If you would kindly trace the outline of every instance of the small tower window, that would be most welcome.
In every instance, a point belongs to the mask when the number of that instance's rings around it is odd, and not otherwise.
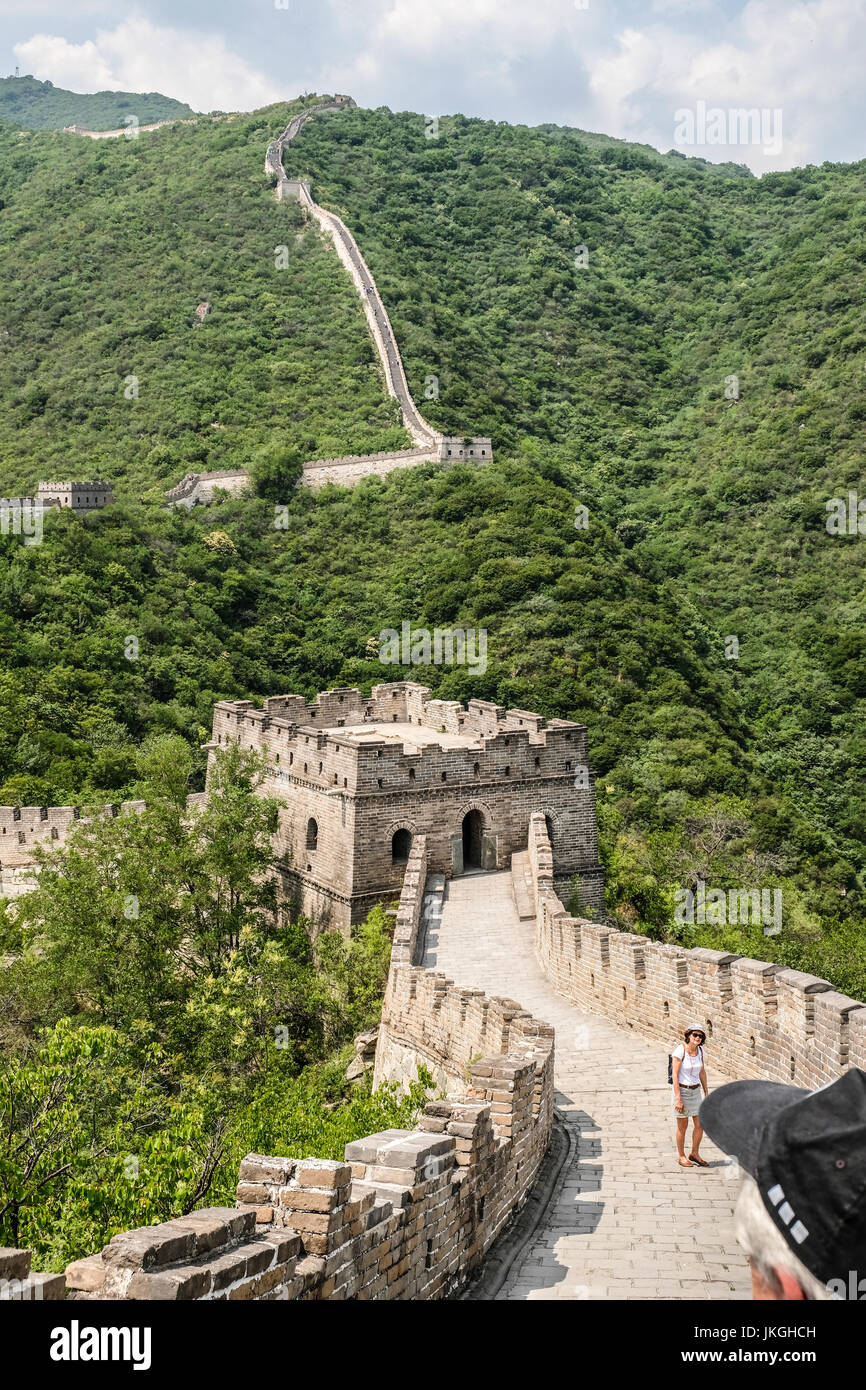
[[[307,823],[306,840],[306,848],[309,850],[317,850],[318,826],[315,818],[310,818]]]

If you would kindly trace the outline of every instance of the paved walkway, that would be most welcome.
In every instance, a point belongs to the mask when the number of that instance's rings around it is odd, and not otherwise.
[[[737,1184],[722,1154],[705,1137],[701,1151],[712,1167],[682,1169],[677,1165],[664,1049],[602,1018],[581,1013],[553,990],[537,963],[534,950],[534,922],[518,920],[509,871],[465,876],[450,881],[440,925],[430,924],[422,963],[463,985],[514,999],[556,1029],[556,1103],[573,1145],[544,1218],[498,1294],[499,1299],[750,1299],[752,1284],[733,1232],[732,1213]],[[713,1069],[711,1051],[707,1067],[711,1089],[729,1079]]]

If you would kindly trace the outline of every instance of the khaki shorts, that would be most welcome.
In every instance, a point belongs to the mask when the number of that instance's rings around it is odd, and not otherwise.
[[[698,1086],[692,1090],[684,1087],[680,1091],[684,1109],[680,1112],[675,1109],[675,1094],[672,1087],[671,1105],[675,1118],[679,1119],[696,1117],[703,1097],[702,1087]]]

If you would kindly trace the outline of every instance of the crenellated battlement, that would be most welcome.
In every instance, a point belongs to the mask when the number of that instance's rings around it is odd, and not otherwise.
[[[529,847],[537,916],[537,949],[546,974],[559,992],[587,1012],[603,1015],[667,1046],[681,1039],[684,1026],[698,1020],[707,1030],[707,1050],[721,1070],[740,1077],[764,1078],[809,1088],[821,1087],[852,1065],[866,1069],[866,1005],[835,991],[828,981],[774,964],[706,948],[687,949],[570,916],[554,891],[550,849],[543,817],[531,817]]]
[[[63,847],[73,826],[92,818],[78,806],[42,807],[34,806],[22,807],[0,806],[0,896],[17,897],[33,888],[35,867],[34,853],[38,846],[48,849]],[[143,801],[127,801],[104,806],[94,813],[99,817],[109,819],[121,815],[141,813],[147,803]],[[191,808],[204,804],[205,793],[194,793],[187,796],[187,805]]]
[[[431,699],[429,688],[410,681],[376,685],[367,698],[355,687],[322,692],[310,703],[294,695],[270,697],[259,710],[249,701],[223,701],[216,704],[211,747],[237,742],[267,755],[271,772],[292,770],[292,778],[303,777],[321,787],[340,786],[356,794],[380,789],[386,772],[400,784],[435,785],[449,769],[466,780],[489,777],[573,774],[578,765],[586,766],[588,755],[587,728],[570,721],[545,719],[532,713],[472,699],[466,708],[460,702]]]
[[[47,506],[70,509],[77,512],[85,512],[99,509],[114,502],[114,496],[110,484],[100,480],[79,482],[64,480],[65,481],[40,481],[37,488],[37,500]]]
[[[468,865],[507,868],[514,852],[525,850],[530,811],[540,810],[550,819],[558,880],[585,873],[587,901],[600,902],[601,870],[598,861],[593,774],[588,767],[587,731],[583,726],[476,699],[467,704],[433,699],[428,687],[408,681],[376,685],[368,697],[353,687],[323,692],[311,703],[296,695],[275,696],[258,709],[249,701],[223,701],[215,706],[210,753],[232,744],[256,750],[266,759],[267,773],[262,791],[283,801],[276,849],[287,891],[299,889],[306,911],[344,926],[363,917],[371,905],[399,890],[409,846],[416,835],[426,834],[432,872],[459,875]]]

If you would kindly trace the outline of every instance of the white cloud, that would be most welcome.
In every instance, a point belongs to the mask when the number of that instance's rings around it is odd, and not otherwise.
[[[705,102],[707,107],[783,109],[782,152],[766,159],[759,146],[731,144],[683,149],[717,161],[748,162],[757,172],[811,161],[860,158],[866,118],[866,0],[591,0],[584,10],[572,0],[318,0],[313,7],[291,0],[289,11],[277,11],[265,0],[255,13],[222,0],[210,0],[207,23],[225,22],[225,36],[155,25],[135,12],[116,27],[100,29],[85,42],[71,42],[51,31],[52,25],[14,48],[23,70],[79,90],[103,87],[163,91],[201,109],[249,109],[307,90],[350,92],[361,104],[440,113],[460,111],[494,120],[567,123],[668,149],[675,145],[676,111]],[[232,29],[243,27],[246,62],[232,52]],[[90,7],[107,0],[69,0]]]
[[[135,14],[112,30],[97,30],[96,39],[74,44],[56,35],[38,34],[13,46],[20,67],[38,78],[76,91],[119,90],[138,92],[157,91],[187,102],[196,110],[248,110],[277,101],[290,87],[277,83],[236,56],[222,37],[155,25]]]
[[[792,4],[790,0],[750,0],[739,16],[731,16],[710,38],[659,22],[644,29],[627,29],[616,37],[616,48],[599,55],[592,68],[591,84],[607,132],[627,139],[644,140],[666,150],[674,145],[675,110],[705,102],[708,107],[782,109],[784,140],[781,152],[767,158],[757,145],[706,146],[683,151],[702,154],[712,159],[745,162],[758,172],[822,159],[834,134],[838,137],[839,113],[862,109],[863,21],[866,16],[866,0],[824,0]]]

